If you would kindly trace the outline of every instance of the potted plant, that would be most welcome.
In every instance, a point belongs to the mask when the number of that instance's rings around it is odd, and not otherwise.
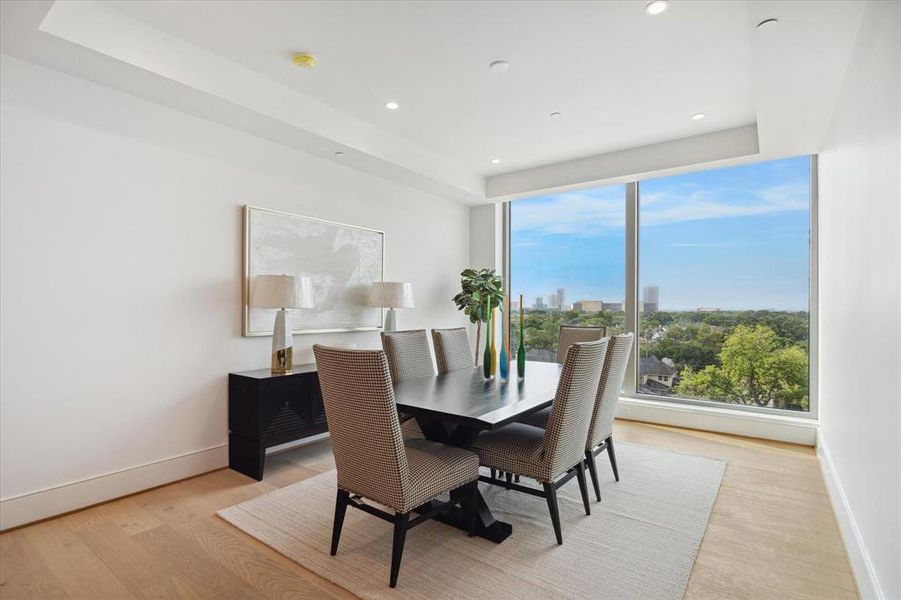
[[[475,348],[475,363],[478,364],[481,327],[481,322],[487,322],[490,317],[489,303],[492,308],[500,306],[505,296],[502,278],[492,269],[465,269],[461,274],[461,292],[454,296],[453,300],[459,310],[463,311],[477,327],[477,336]]]

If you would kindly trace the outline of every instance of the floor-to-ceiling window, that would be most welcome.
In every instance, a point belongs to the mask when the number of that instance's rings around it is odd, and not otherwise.
[[[512,203],[510,214],[510,258],[511,268],[510,291],[516,308],[521,294],[525,311],[526,346],[528,359],[553,362],[556,358],[559,326],[565,324],[606,326],[609,332],[618,333],[624,331],[625,233],[625,187],[621,185],[608,186],[519,200]]]
[[[811,157],[797,157],[638,181],[633,183],[512,201],[509,212],[510,289],[515,299],[524,293],[527,356],[534,360],[555,360],[558,326],[567,323],[607,325],[611,333],[633,328],[637,334],[635,367],[625,388],[640,396],[695,402],[715,402],[760,409],[806,411],[810,410],[810,373]],[[626,239],[635,243],[634,259],[627,260]],[[627,189],[634,196],[634,204],[626,203]],[[634,289],[631,299],[626,297],[626,289]],[[626,318],[631,307],[636,318]],[[631,209],[637,218],[625,218]]]

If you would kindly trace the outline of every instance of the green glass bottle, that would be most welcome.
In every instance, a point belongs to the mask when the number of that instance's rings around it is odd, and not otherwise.
[[[492,337],[491,324],[491,307],[490,296],[487,302],[486,341],[483,359],[483,371],[485,379],[490,379],[492,376],[492,362],[491,341]]]
[[[525,334],[524,321],[523,296],[521,293],[520,298],[520,327],[519,331],[520,335],[519,346],[517,352],[517,374],[520,379],[524,378],[525,374],[526,360],[526,354],[524,342]]]

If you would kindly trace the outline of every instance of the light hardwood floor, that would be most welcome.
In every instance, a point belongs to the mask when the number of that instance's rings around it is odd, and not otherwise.
[[[256,482],[228,468],[0,535],[0,596],[5,600],[24,598],[87,598],[96,599],[169,598],[352,598],[351,594],[312,573],[220,520],[215,511],[333,468],[330,446],[324,442],[268,458],[265,480]],[[858,597],[813,448],[625,421],[617,422],[617,440],[728,460],[727,470],[685,595],[686,599],[834,599]]]

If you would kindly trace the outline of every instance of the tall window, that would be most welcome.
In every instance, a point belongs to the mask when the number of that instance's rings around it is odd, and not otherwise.
[[[610,333],[620,333],[624,330],[625,234],[625,186],[616,185],[520,200],[512,203],[510,220],[511,268],[510,289],[514,306],[518,309],[519,294],[524,300],[527,356],[529,360],[552,362],[556,360],[559,327],[563,324],[606,326]],[[514,331],[514,340],[518,340],[518,333]]]
[[[808,373],[810,173],[808,156],[648,180],[639,183],[639,264],[640,298],[638,392],[658,396],[675,396],[761,407],[800,410],[809,409]]]
[[[510,208],[510,291],[515,301],[523,292],[526,306],[525,335],[528,359],[554,361],[560,324],[605,325],[612,334],[628,328],[625,310],[634,305],[637,315],[634,390],[638,395],[676,400],[707,401],[760,408],[805,411],[810,407],[809,374],[810,157],[797,157],[585,190],[514,201]],[[637,199],[638,231],[627,232],[626,188],[633,188]],[[630,265],[626,259],[626,239],[637,237],[637,257]],[[626,280],[637,281],[634,298],[625,298]]]

